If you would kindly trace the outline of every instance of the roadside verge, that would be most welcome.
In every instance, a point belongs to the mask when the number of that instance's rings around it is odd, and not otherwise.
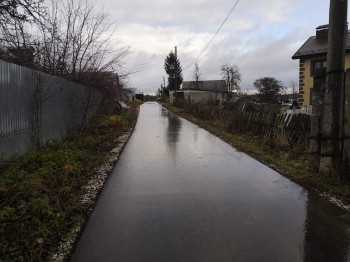
[[[215,120],[205,120],[194,116],[189,112],[182,108],[167,104],[163,104],[163,106],[174,113],[199,126],[218,137],[239,150],[248,154],[259,161],[307,189],[315,191],[340,207],[346,210],[350,210],[350,186],[333,177],[326,177],[319,174],[311,166],[309,162],[307,149],[295,151],[285,146],[277,147],[270,147],[270,141],[249,133],[228,132],[224,129],[222,124]]]
[[[101,115],[91,120],[87,128],[81,132],[72,133],[62,142],[52,141],[45,147],[37,151],[32,150],[21,156],[15,157],[0,167],[0,261],[62,261],[66,260],[87,219],[108,176],[132,132],[136,123],[140,102],[136,102],[120,114],[116,115]]]

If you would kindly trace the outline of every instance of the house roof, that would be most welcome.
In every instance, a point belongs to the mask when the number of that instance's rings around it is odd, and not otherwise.
[[[297,59],[311,57],[315,56],[326,55],[327,51],[327,46],[328,40],[327,38],[323,38],[317,39],[316,36],[311,36],[299,49],[292,57],[292,59]],[[350,50],[350,31],[348,31],[346,38],[346,51],[349,52]],[[317,28],[317,29],[321,29],[326,28],[327,25],[325,25]]]
[[[206,81],[197,81],[199,82],[193,81],[184,81],[182,84],[182,90],[194,90],[207,91],[226,92],[227,90],[226,82],[223,80],[208,80]]]
[[[126,93],[132,94],[136,92],[135,91],[133,88],[123,88],[123,92]]]
[[[324,29],[328,29],[329,28],[329,24],[323,24],[325,25],[321,25],[317,27],[316,26],[316,30]]]

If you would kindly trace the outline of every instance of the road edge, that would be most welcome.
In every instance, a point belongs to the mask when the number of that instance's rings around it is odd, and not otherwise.
[[[83,204],[88,206],[85,218],[77,222],[64,239],[59,243],[58,247],[49,257],[49,261],[58,262],[68,261],[75,248],[76,244],[78,241],[94,208],[99,196],[103,189],[103,187],[117,162],[130,137],[135,129],[139,115],[140,107],[137,107],[137,116],[131,128],[126,132],[115,140],[115,142],[118,142],[116,147],[114,148],[108,153],[106,162],[102,165],[96,168],[93,172],[94,174],[88,182],[83,188],[83,192],[81,196],[80,202]]]
[[[274,165],[266,162],[262,159],[260,159],[254,155],[248,153],[243,150],[239,149],[242,152],[248,155],[256,160],[272,169],[277,172],[284,177],[292,181],[300,186],[305,189],[310,190],[316,193],[320,196],[326,199],[340,208],[350,213],[350,203],[332,194],[321,190],[316,188],[308,187],[295,180],[291,177],[285,175]],[[238,150],[236,146],[223,136],[218,133],[213,132],[205,126],[200,124],[200,120],[192,118],[190,114],[184,113],[180,114],[172,110],[173,109],[165,104],[161,104],[162,107],[168,110],[174,114],[194,124],[210,133],[223,141],[232,147],[236,148]]]

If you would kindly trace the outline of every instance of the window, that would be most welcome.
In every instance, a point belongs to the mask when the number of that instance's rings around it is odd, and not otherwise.
[[[326,68],[327,66],[327,61],[325,60],[319,60],[317,61],[313,61],[312,66],[312,71],[311,69],[312,76],[315,74],[316,70],[323,68]]]

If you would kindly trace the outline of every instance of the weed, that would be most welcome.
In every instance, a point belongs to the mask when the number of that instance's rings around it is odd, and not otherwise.
[[[191,121],[226,141],[240,150],[249,154],[260,161],[271,167],[283,175],[304,186],[310,189],[314,189],[334,195],[350,202],[350,187],[345,181],[334,176],[325,176],[318,174],[315,168],[310,165],[308,158],[308,118],[304,116],[299,116],[289,120],[289,126],[298,131],[290,132],[281,125],[265,130],[257,125],[264,125],[264,121],[262,117],[256,114],[249,113],[236,115],[236,112],[227,112],[216,109],[211,109],[214,113],[210,113],[217,116],[208,121],[208,116],[202,118],[203,113],[211,112],[207,110],[200,112],[204,105],[189,105],[185,103],[179,103],[180,108],[166,104],[164,106],[183,117]],[[282,118],[273,118],[265,116],[267,123],[284,123]],[[220,124],[223,120],[224,125]]]
[[[104,115],[93,118],[82,133],[72,132],[65,140],[60,142],[54,141],[38,151],[32,150],[21,156],[16,157],[9,161],[2,167],[0,175],[0,261],[41,261],[46,260],[49,253],[70,230],[77,222],[83,220],[87,211],[88,207],[79,201],[81,189],[88,182],[92,170],[104,162],[104,158],[107,154],[116,144],[116,138],[132,125],[137,115],[135,108],[131,108],[118,115]]]

